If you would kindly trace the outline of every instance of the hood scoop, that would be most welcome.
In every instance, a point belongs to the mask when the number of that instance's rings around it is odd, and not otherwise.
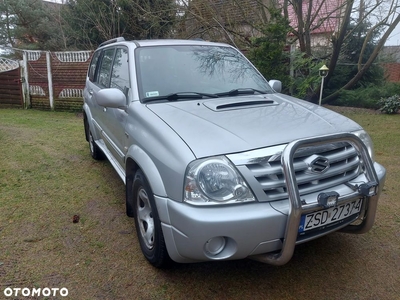
[[[270,99],[264,98],[256,98],[258,99],[250,98],[234,98],[232,99],[226,99],[207,101],[203,103],[206,107],[214,111],[224,111],[238,109],[243,109],[256,107],[261,106],[271,106],[278,105],[277,102]]]

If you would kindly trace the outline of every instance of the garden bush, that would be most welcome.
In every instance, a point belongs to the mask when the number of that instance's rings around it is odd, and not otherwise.
[[[397,94],[387,98],[381,98],[378,102],[381,111],[387,114],[396,114],[400,107],[400,96]]]
[[[400,83],[386,83],[382,85],[370,85],[365,87],[361,87],[353,90],[345,90],[341,91],[337,99],[332,102],[331,105],[354,107],[366,108],[373,109],[378,109],[382,107],[382,104],[379,103],[382,98],[388,98],[394,95],[400,95]]]

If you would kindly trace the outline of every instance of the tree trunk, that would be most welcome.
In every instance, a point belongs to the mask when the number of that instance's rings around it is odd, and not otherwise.
[[[344,86],[339,90],[335,92],[327,97],[323,99],[323,103],[328,103],[335,99],[337,97],[341,90],[347,90],[353,88],[367,71],[369,68],[373,63],[378,55],[380,51],[383,47],[387,39],[390,35],[392,32],[400,22],[400,13],[393,22],[394,23],[391,23],[389,27],[382,37],[371,55],[368,60],[362,67],[354,77]]]
[[[354,2],[354,0],[348,0],[347,4],[340,30],[337,36],[337,38],[333,38],[332,40],[333,46],[333,51],[329,64],[328,69],[329,67],[329,72],[326,78],[325,79],[325,84],[328,85],[331,77],[335,70],[340,53],[341,48],[345,37],[348,26],[350,22],[351,15]]]

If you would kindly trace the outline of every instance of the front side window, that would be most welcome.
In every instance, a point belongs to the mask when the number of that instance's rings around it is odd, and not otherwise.
[[[127,49],[123,48],[117,48],[115,56],[111,74],[111,82],[110,87],[120,89],[126,96],[130,87],[129,76],[128,57],[128,53]]]
[[[249,62],[244,57],[241,53],[230,47],[218,46],[179,46],[158,46],[137,48],[135,52],[137,68],[138,85],[141,100],[146,101],[146,98],[156,97],[160,97],[176,93],[204,93],[216,95],[238,89],[252,89],[268,93],[272,91],[267,82]]]
[[[103,58],[102,59],[98,77],[98,82],[102,87],[107,88],[110,86],[110,82],[111,68],[113,60],[115,49],[111,48],[112,49],[108,49],[104,50]]]

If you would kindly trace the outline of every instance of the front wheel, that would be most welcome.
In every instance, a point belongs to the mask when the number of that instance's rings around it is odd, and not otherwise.
[[[153,194],[149,185],[142,171],[138,170],[135,175],[133,183],[133,198],[135,225],[141,249],[143,254],[152,265],[159,268],[166,266],[170,261],[170,259],[166,247],[162,231],[161,224],[156,207]]]

